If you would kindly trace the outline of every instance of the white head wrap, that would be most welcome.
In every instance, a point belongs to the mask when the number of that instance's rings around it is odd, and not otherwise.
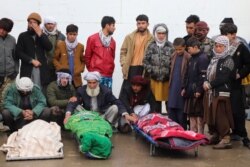
[[[92,72],[88,72],[84,77],[85,80],[87,81],[91,80],[95,80],[99,82],[101,78],[101,76],[99,72],[98,71],[94,71]]]
[[[19,79],[16,79],[16,86],[17,90],[22,91],[28,92],[32,90],[34,85],[31,79],[27,77],[23,77]]]
[[[68,78],[68,82],[70,86],[72,83],[72,77],[69,73],[65,72],[56,72],[57,76],[57,83],[60,87],[61,83],[61,80],[60,82],[61,78]]]
[[[44,24],[50,23],[53,24],[57,24],[56,20],[55,19],[55,18],[48,16],[49,17],[45,17],[44,20]]]

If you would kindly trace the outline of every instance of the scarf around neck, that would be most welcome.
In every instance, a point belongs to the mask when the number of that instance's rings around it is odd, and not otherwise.
[[[214,80],[216,76],[216,72],[218,61],[221,59],[223,59],[228,56],[228,48],[226,48],[226,50],[222,53],[219,54],[218,52],[217,54],[213,48],[214,56],[210,62],[210,63],[207,69],[207,78],[209,82],[213,81]]]
[[[105,47],[109,47],[109,44],[110,46],[112,36],[111,35],[105,36],[102,30],[99,32],[99,36],[102,43]]]
[[[45,26],[42,27],[43,32],[47,35],[57,35],[57,28],[56,26],[52,32],[51,30],[51,32],[47,30]]]
[[[78,44],[77,38],[73,43],[71,43],[67,40],[69,39],[65,39],[66,46],[68,54],[71,55],[73,54],[74,50]]]

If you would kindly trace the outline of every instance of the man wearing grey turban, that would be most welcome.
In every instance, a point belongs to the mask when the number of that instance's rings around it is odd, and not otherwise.
[[[33,83],[30,78],[26,77],[21,77],[23,78],[18,79],[7,88],[6,93],[4,96],[3,106],[4,110],[2,112],[3,119],[5,125],[9,126],[11,132],[15,131],[21,128],[25,125],[31,122],[36,119],[41,119],[46,121],[50,121],[50,111],[51,110],[46,107],[46,100],[43,94],[38,86],[33,84]]]

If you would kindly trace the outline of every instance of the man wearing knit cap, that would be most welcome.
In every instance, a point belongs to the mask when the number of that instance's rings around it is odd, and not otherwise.
[[[28,17],[27,19],[28,23],[28,27],[27,31],[24,32],[19,35],[16,48],[16,52],[17,56],[21,59],[20,77],[27,77],[31,78],[34,83],[41,87],[43,92],[45,92],[46,88],[49,83],[49,79],[48,74],[49,73],[48,66],[48,60],[45,54],[46,51],[50,51],[52,49],[52,45],[47,36],[43,33],[42,28],[39,26],[42,20],[40,15],[37,13],[31,13]]]
[[[124,112],[126,112],[126,110],[122,103],[113,95],[112,91],[105,86],[99,84],[101,77],[100,73],[96,71],[92,71],[94,72],[89,72],[85,75],[84,79],[87,81],[87,85],[82,86],[77,89],[76,98],[77,96],[77,101],[75,102],[69,102],[69,103],[66,110],[67,111],[65,116],[64,123],[66,123],[68,119],[74,111],[77,106],[77,105],[81,105],[84,109],[99,112],[113,127],[117,128],[118,124],[118,117]]]
[[[99,71],[101,75],[101,78],[100,83],[106,86],[110,89],[112,89],[112,76],[114,71],[115,63],[114,65],[115,55],[116,43],[112,36],[115,30],[115,20],[113,17],[109,16],[104,16],[102,19],[101,24],[102,28],[99,32],[94,34],[89,37],[88,37],[85,54],[85,60],[88,71]]]
[[[0,67],[0,112],[2,108],[2,95],[4,90],[7,85],[14,81],[14,80],[18,73],[19,69],[19,62],[15,54],[16,42],[15,38],[11,35],[8,33],[10,33],[12,29],[14,24],[12,20],[8,18],[4,18],[0,19]]]
[[[212,39],[208,38],[207,35],[209,31],[209,28],[206,22],[202,21],[199,21],[196,25],[194,35],[201,43],[201,47],[200,47],[203,52],[207,55],[209,59],[211,59],[213,54],[212,50],[213,48],[214,43]]]
[[[42,28],[43,29],[43,33],[46,34],[52,45],[53,46],[51,50],[50,51],[46,51],[46,56],[48,60],[49,74],[48,72],[49,77],[49,81],[51,82],[56,80],[57,79],[54,65],[53,64],[53,59],[56,45],[58,41],[63,41],[65,40],[65,36],[57,29],[57,24],[56,20],[52,17],[45,17],[44,20],[44,24]]]
[[[62,126],[63,124],[63,120],[65,115],[65,111],[68,103],[76,101],[75,93],[75,89],[73,85],[72,84],[72,77],[69,70],[67,69],[62,69],[56,72],[57,76],[57,80],[52,82],[48,85],[47,92],[47,99],[48,103],[51,108],[51,112],[53,113],[51,120],[56,122],[60,125]]]
[[[4,103],[3,107],[4,109],[2,112],[4,123],[5,125],[9,126],[9,127],[12,132],[17,130],[21,128],[25,125],[37,119],[41,119],[46,121],[50,121],[50,111],[46,106],[46,100],[44,96],[39,87],[32,82],[30,78],[26,77],[23,77],[19,79],[16,79],[16,82],[12,83],[8,88],[4,97]]]

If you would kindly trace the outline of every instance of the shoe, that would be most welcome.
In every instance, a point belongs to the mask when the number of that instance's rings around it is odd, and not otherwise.
[[[226,142],[222,139],[219,143],[213,146],[213,149],[232,149],[232,145],[231,142]]]
[[[236,141],[241,141],[241,137],[238,135],[233,133],[231,134],[230,135],[231,140]]]
[[[242,141],[244,146],[250,149],[250,140],[246,137],[245,139],[244,137]]]
[[[220,142],[219,137],[218,135],[213,135],[209,140],[209,145],[219,144],[218,143]]]

